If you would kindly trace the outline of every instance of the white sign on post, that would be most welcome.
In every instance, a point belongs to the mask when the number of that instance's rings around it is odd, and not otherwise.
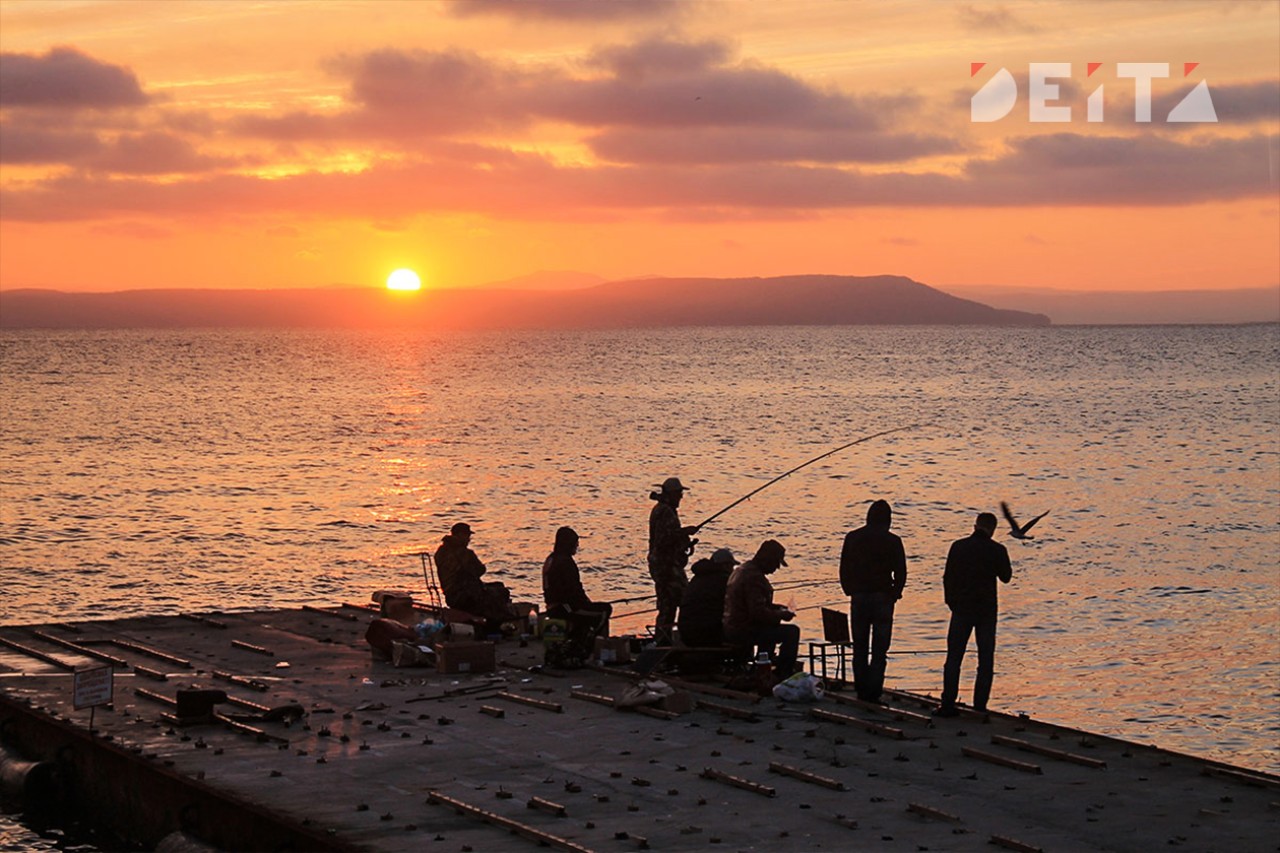
[[[111,665],[107,665],[88,669],[79,669],[74,672],[73,693],[73,703],[76,710],[111,704],[113,696],[113,669]]]

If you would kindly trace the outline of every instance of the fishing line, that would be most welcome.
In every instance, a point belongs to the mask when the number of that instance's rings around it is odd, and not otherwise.
[[[753,490],[712,515],[695,527],[695,533],[730,510],[772,485],[806,467],[851,447],[879,437],[916,428],[927,424],[918,423],[886,430],[862,437],[819,455],[785,472]]]

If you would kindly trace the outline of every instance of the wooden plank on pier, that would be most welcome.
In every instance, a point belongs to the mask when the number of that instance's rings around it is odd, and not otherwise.
[[[0,636],[0,644],[33,658],[65,671],[72,671],[76,670],[76,665],[52,656],[33,648]]]
[[[990,740],[993,744],[1013,747],[1021,750],[1038,754],[1096,769],[1104,769],[1108,766],[1105,761],[1044,746],[1020,739],[998,735],[993,735]]]
[[[242,708],[260,713],[266,713],[270,711],[271,707],[232,695],[227,695],[226,703]]]
[[[258,680],[236,675],[223,671],[214,670],[212,675],[216,678],[245,687],[263,692],[265,692],[270,689],[268,684]]]
[[[909,803],[906,811],[933,819],[956,823],[963,823],[963,820],[957,816],[932,807],[917,803]]]
[[[768,797],[774,797],[778,794],[775,788],[758,783],[708,767],[700,774],[701,778],[713,780]]]
[[[111,644],[128,650],[164,661],[173,665],[188,669],[194,668],[192,663],[188,660],[169,653],[130,641],[117,638],[113,638],[106,641]]]
[[[1038,765],[1020,761],[969,747],[962,747],[961,751],[963,755],[1024,772],[1036,774],[1042,774],[1042,768]]]
[[[271,657],[275,657],[275,653],[267,648],[238,640],[231,640],[231,646],[240,649]]]
[[[850,790],[843,782],[816,774],[805,770],[778,762],[770,762],[769,771],[837,791],[845,791]]]
[[[495,698],[501,699],[555,713],[563,713],[563,706],[559,703],[538,699],[504,691],[500,693],[496,694]]]
[[[128,661],[67,640],[37,629],[31,629],[30,634],[42,640],[67,649],[78,654],[106,662],[118,668],[128,668]]]
[[[612,707],[616,704],[613,697],[581,690],[572,690],[569,697],[581,700]]]
[[[536,809],[543,811],[558,817],[567,817],[567,811],[565,806],[537,796],[533,796],[526,803],[527,808]]]
[[[563,838],[542,831],[513,819],[504,817],[432,790],[428,793],[427,803],[432,805],[443,804],[453,808],[456,812],[474,817],[540,844],[572,853],[592,853],[589,849]]]
[[[1021,853],[1043,853],[1043,848],[1036,846],[1008,837],[993,834],[990,838],[989,843],[1001,847]]]
[[[358,621],[358,617],[353,614],[344,613],[337,610],[319,607],[311,605],[302,605],[302,610],[308,612],[326,615],[352,622]]]
[[[816,708],[812,708],[810,712],[810,716],[821,721],[832,722],[861,728],[869,732],[894,739],[902,739],[906,737],[905,732],[901,729],[877,723],[860,718]]]
[[[839,694],[829,692],[824,695],[836,703],[872,711],[890,716],[897,721],[908,721],[928,725],[932,724],[931,716],[881,704]]]
[[[1274,777],[1269,777],[1253,774],[1245,770],[1236,770],[1218,767],[1208,766],[1201,770],[1202,775],[1228,779],[1257,787],[1276,789],[1280,787],[1280,781]]]
[[[645,705],[638,706],[632,706],[625,709],[642,715],[664,720],[675,720],[680,714]]]
[[[168,707],[172,707],[176,708],[177,703],[175,699],[144,688],[134,688],[134,694],[142,698],[162,704]]]
[[[253,736],[260,742],[271,742],[279,744],[289,744],[288,738],[271,734],[259,728],[254,727],[233,719],[215,711],[213,717],[235,731]]]
[[[694,701],[697,708],[712,711],[722,715],[750,722],[759,722],[758,714],[750,710],[699,699]]]

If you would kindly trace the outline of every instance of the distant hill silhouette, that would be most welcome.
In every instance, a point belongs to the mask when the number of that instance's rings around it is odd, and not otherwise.
[[[441,289],[402,294],[378,289],[234,290],[192,289],[140,290],[109,293],[71,293],[43,290],[16,290],[0,293],[0,328],[307,327],[542,328],[606,328],[711,325],[867,325],[904,324],[975,325],[1049,325],[1048,316],[1002,309],[955,297],[902,276],[802,275],[767,278],[657,278],[611,282],[575,290],[545,291],[522,289]]]

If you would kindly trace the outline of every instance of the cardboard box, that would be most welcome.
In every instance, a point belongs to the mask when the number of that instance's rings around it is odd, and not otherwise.
[[[630,643],[627,637],[597,637],[595,641],[593,657],[602,664],[622,664],[631,662]]]
[[[496,671],[496,643],[486,641],[438,642],[435,647],[437,659],[437,670],[441,673],[479,673]]]
[[[675,692],[662,698],[657,707],[670,713],[683,714],[693,711],[697,704],[692,693],[682,690],[676,690]]]

